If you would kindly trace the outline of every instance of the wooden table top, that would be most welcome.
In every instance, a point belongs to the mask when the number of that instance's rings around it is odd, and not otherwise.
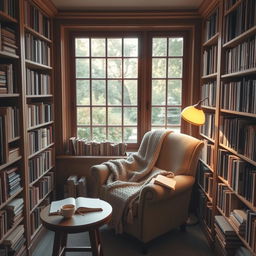
[[[50,204],[41,211],[40,216],[43,226],[48,229],[54,231],[64,231],[70,233],[75,233],[82,232],[97,228],[109,222],[111,218],[112,212],[112,208],[110,204],[100,199],[101,203],[102,211],[93,212],[89,212],[82,215],[78,214],[73,215],[72,218],[66,219],[60,215],[55,215],[49,216],[49,212]]]

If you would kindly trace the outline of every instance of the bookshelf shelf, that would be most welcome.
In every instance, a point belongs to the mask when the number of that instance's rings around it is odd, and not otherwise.
[[[8,143],[11,143],[16,141],[20,139],[20,137],[16,137],[14,138],[9,140]]]
[[[216,111],[216,107],[214,107],[202,105],[201,107],[206,110],[212,111]]]
[[[25,218],[22,218],[16,222],[11,229],[10,229],[5,233],[3,237],[0,241],[1,244],[7,236],[12,233],[23,220]]]
[[[208,201],[212,203],[212,199],[209,195],[199,183],[198,185],[203,193],[204,193],[208,200]]]
[[[0,21],[9,22],[14,23],[18,23],[18,20],[14,18],[2,11],[0,11]]]
[[[22,159],[22,156],[20,156],[15,159],[4,164],[0,165],[0,170],[2,170],[17,162]]]
[[[27,158],[30,159],[45,151],[45,150],[50,148],[55,144],[53,143],[52,143],[48,145],[42,149],[41,149],[38,151],[32,154]]]
[[[225,11],[224,16],[226,16],[236,9],[241,3],[241,0],[239,0],[234,4],[233,5],[233,6],[227,10]]]
[[[221,109],[220,111],[224,113],[237,115],[242,116],[253,118],[256,118],[256,114],[244,112],[233,111],[231,110]]]
[[[0,209],[4,208],[4,207],[16,197],[23,191],[22,187],[20,190],[15,193],[15,194],[10,197],[4,202],[0,205]]]
[[[213,167],[211,167],[201,159],[198,160],[203,163],[213,174],[214,172],[215,171],[211,168]]]
[[[231,40],[223,45],[223,48],[229,48],[233,47],[237,45],[243,41],[247,38],[254,34],[255,34],[256,30],[256,24],[255,26],[249,29],[241,34],[235,38]]]
[[[243,71],[235,72],[227,74],[222,75],[221,78],[227,78],[236,77],[248,75],[254,75],[256,71],[256,68],[251,68],[253,69],[248,69]]]
[[[47,42],[51,44],[52,42],[52,40],[51,40],[38,32],[28,26],[25,25],[25,29],[32,34],[38,38]]]
[[[54,123],[55,122],[52,121],[44,123],[31,127],[28,128],[27,131],[31,131],[42,127],[48,126]]]
[[[211,138],[210,138],[207,136],[201,133],[200,132],[200,136],[209,141],[213,143],[214,143],[214,140]]]
[[[27,95],[26,98],[29,99],[45,98],[51,98],[54,96],[51,94],[47,94],[43,95]]]
[[[34,232],[31,236],[31,240],[35,240],[34,239],[39,232],[41,231],[43,226],[42,225],[41,223],[39,226]]]
[[[0,94],[0,98],[16,98],[20,97],[20,94],[14,93],[16,94],[10,94],[12,93],[8,94]]]
[[[51,71],[52,69],[52,67],[38,63],[30,60],[26,60],[26,66],[29,68],[31,68],[39,70],[46,70]]]
[[[14,54],[3,51],[0,50],[0,57],[3,58],[7,59],[5,58],[9,59],[10,58],[15,59],[19,59],[19,56]]]
[[[208,40],[203,44],[203,47],[207,47],[211,46],[215,44],[217,44],[218,39],[219,35],[219,33],[216,33],[215,35]]]
[[[217,73],[213,73],[213,74],[206,75],[201,77],[201,79],[205,80],[210,79],[216,79],[217,77]]]

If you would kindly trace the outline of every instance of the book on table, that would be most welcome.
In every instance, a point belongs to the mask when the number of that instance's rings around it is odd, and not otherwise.
[[[81,214],[85,213],[90,212],[102,211],[103,210],[101,206],[101,200],[97,198],[79,197],[77,198],[71,197],[65,199],[51,202],[49,213],[49,215],[59,215],[60,213],[61,207],[64,205],[74,205],[76,209],[76,213],[80,213]]]

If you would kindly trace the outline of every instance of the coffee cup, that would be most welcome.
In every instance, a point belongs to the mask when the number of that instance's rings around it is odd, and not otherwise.
[[[71,204],[65,204],[67,205],[63,205],[60,210],[60,214],[65,218],[70,218],[74,215],[75,211],[75,206]]]

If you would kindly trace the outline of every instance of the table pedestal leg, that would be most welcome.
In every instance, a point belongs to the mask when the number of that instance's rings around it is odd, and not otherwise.
[[[103,256],[103,252],[102,249],[100,233],[98,229],[94,229],[96,230],[90,230],[89,232],[90,240],[92,251],[93,256]]]
[[[67,234],[65,233],[55,231],[54,238],[54,242],[52,256],[57,256],[62,255],[63,251],[63,250],[66,246],[67,238]]]

